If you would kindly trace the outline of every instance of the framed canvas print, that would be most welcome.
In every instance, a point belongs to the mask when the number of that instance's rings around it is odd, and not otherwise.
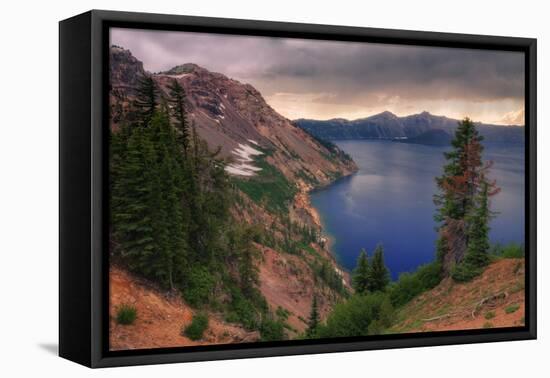
[[[98,367],[528,339],[536,338],[536,40],[531,39],[100,11],[92,11],[60,22],[60,356],[91,367]]]

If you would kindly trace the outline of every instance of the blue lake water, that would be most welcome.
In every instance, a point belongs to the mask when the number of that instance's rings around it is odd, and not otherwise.
[[[332,248],[341,264],[349,270],[353,269],[360,249],[364,248],[371,254],[377,243],[383,243],[386,263],[394,280],[402,272],[415,270],[419,265],[432,261],[435,256],[435,241],[437,236],[433,218],[435,207],[431,199],[436,190],[434,178],[440,174],[444,163],[443,152],[449,148],[443,147],[380,141],[340,141],[335,143],[353,157],[359,168],[357,173],[311,195],[312,203],[320,213],[325,232],[330,235],[333,242]],[[490,176],[502,190],[491,199],[491,209],[498,212],[497,217],[491,221],[490,237],[492,242],[506,243],[511,242],[523,243],[525,231],[525,196],[524,147],[520,145],[486,145],[483,159],[495,161]]]

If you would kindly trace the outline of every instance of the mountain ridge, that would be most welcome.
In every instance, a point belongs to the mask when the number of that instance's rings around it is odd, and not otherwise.
[[[387,110],[377,113],[368,116],[351,119],[346,118],[342,117],[336,117],[327,119],[303,118],[298,118],[293,120],[293,122],[311,121],[324,122],[334,122],[353,123],[361,121],[369,120],[385,115],[389,117],[401,119],[414,118],[424,116],[445,119],[452,121],[460,121],[456,119],[443,115],[439,115],[433,114],[426,110],[418,113],[414,113],[402,116],[399,116],[392,112]],[[505,125],[485,123],[483,122],[476,122],[474,123],[486,126],[511,127],[524,127],[524,125],[514,124]]]
[[[459,120],[439,115],[434,115],[426,111],[420,113],[400,117],[388,111],[367,117],[351,120],[339,118],[329,120],[299,119],[292,121],[298,126],[319,138],[327,140],[379,139],[397,139],[402,140],[415,138],[431,130],[442,130],[452,135],[458,124]],[[505,126],[476,122],[477,127],[487,142],[523,143],[525,139],[525,126]],[[438,143],[444,143],[443,139]]]
[[[341,153],[335,145],[331,150],[273,109],[253,86],[230,78],[220,73],[213,72],[193,63],[177,65],[166,71],[151,74],[145,70],[142,63],[128,50],[118,47],[111,47],[111,111],[120,102],[119,108],[126,110],[130,107],[139,77],[143,75],[152,75],[159,88],[161,97],[166,97],[169,85],[176,79],[186,91],[187,96],[188,120],[196,125],[199,135],[213,148],[220,147],[222,156],[229,160],[238,160],[244,158],[238,154],[239,150],[252,148],[270,152],[263,155],[269,164],[276,167],[285,177],[294,182],[302,181],[308,187],[328,185],[335,176],[352,174],[357,168],[351,160],[341,160]],[[117,129],[116,117],[112,117],[111,128]]]

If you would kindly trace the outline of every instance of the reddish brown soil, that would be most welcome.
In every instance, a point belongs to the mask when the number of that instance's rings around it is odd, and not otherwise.
[[[481,276],[467,283],[455,283],[450,279],[446,279],[435,288],[417,297],[403,308],[399,313],[400,322],[391,331],[396,332],[417,332],[457,330],[520,326],[524,324],[525,308],[525,271],[523,259],[504,259],[492,263]]]
[[[317,296],[320,314],[322,319],[326,316],[332,306],[339,298],[331,291],[322,285],[315,285],[313,272],[304,260],[295,256],[281,253],[266,247],[261,247],[263,260],[259,267],[260,290],[274,311],[280,306],[290,312],[287,322],[296,332],[289,331],[289,336],[293,336],[304,331],[307,326],[306,322],[310,314],[313,296]]]
[[[181,329],[191,322],[194,311],[189,307],[176,295],[167,295],[162,293],[154,287],[119,268],[111,267],[110,275],[110,350],[116,350],[187,346],[205,344],[232,343],[237,342],[256,341],[260,336],[255,332],[248,332],[241,327],[223,322],[216,314],[209,314],[209,326],[202,340],[193,341],[186,337],[181,335]],[[123,304],[132,304],[137,310],[137,319],[132,325],[118,325],[115,320],[117,309]]]

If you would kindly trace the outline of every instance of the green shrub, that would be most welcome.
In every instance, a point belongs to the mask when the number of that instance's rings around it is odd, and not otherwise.
[[[504,258],[523,258],[525,255],[525,251],[524,246],[516,243],[510,243],[504,246],[497,244],[492,247],[491,254],[497,257]]]
[[[202,339],[204,331],[208,328],[208,324],[209,320],[207,315],[203,313],[199,313],[194,316],[191,323],[185,328],[183,334],[192,340],[198,340]]]
[[[318,330],[318,334],[320,338],[341,337],[364,336],[373,332],[380,333],[385,324],[387,324],[388,319],[381,319],[380,316],[383,311],[381,311],[384,302],[387,298],[387,293],[379,292],[362,295],[352,295],[349,300],[335,306],[324,325],[319,326]],[[385,318],[390,315],[384,315]],[[372,322],[377,321],[377,323]]]
[[[483,328],[493,328],[493,324],[490,322],[486,322],[483,324]]]
[[[285,326],[285,322],[281,321],[274,320],[268,317],[262,321],[260,328],[261,341],[272,341],[283,340],[285,337],[285,331],[284,333]]]
[[[385,329],[389,328],[392,325],[395,318],[395,313],[389,295],[385,295],[380,305],[376,319],[372,320],[367,329],[369,335],[378,335],[384,333]]]
[[[233,285],[230,289],[231,300],[225,318],[227,322],[239,323],[249,330],[256,330],[260,328],[260,315],[268,312],[268,306],[265,299],[258,290],[255,290],[247,296],[243,294],[239,287]]]
[[[478,267],[475,267],[469,264],[463,263],[454,266],[451,271],[451,276],[455,282],[467,282],[478,276],[482,273],[483,269]]]
[[[323,259],[321,262],[315,262],[312,266],[313,271],[316,277],[326,284],[328,287],[342,295],[346,296],[348,293],[342,281],[342,277],[335,271],[333,266],[327,261]]]
[[[441,265],[436,262],[420,266],[414,273],[402,273],[397,281],[389,289],[391,301],[393,306],[398,307],[407,303],[416,296],[423,292],[431,289],[438,285],[442,278]]]
[[[525,283],[522,281],[518,281],[520,282],[517,282],[510,288],[509,293],[512,294],[522,291],[525,287]]]
[[[367,329],[367,334],[370,335],[379,335],[383,333],[384,328],[381,323],[378,319],[374,319],[376,320],[371,321]]]
[[[442,272],[441,265],[436,262],[431,263],[423,265],[418,268],[415,274],[421,282],[423,287],[427,289],[432,289],[440,283],[442,279]]]
[[[510,314],[516,312],[520,307],[520,305],[518,304],[514,304],[505,308],[505,312],[506,314]]]
[[[395,319],[395,312],[389,295],[386,295],[381,304],[379,310],[378,319],[377,319],[382,327],[386,328],[390,327],[393,323]]]
[[[495,313],[494,311],[490,311],[486,313],[485,314],[485,319],[489,320],[495,317]]]
[[[238,323],[242,324],[246,329],[251,330],[257,329],[259,325],[258,317],[258,313],[257,311],[251,302],[245,299],[240,299],[240,300],[232,302],[230,309],[226,316],[226,320],[229,322]]]
[[[188,272],[185,283],[182,289],[183,296],[187,303],[195,307],[199,307],[209,303],[216,281],[209,269],[197,266],[193,266]]]
[[[118,324],[125,325],[129,325],[133,324],[137,316],[137,309],[132,305],[127,304],[123,304],[118,308],[116,316],[116,321]]]
[[[280,306],[278,306],[276,312],[277,317],[282,320],[287,320],[291,313],[290,311]]]

